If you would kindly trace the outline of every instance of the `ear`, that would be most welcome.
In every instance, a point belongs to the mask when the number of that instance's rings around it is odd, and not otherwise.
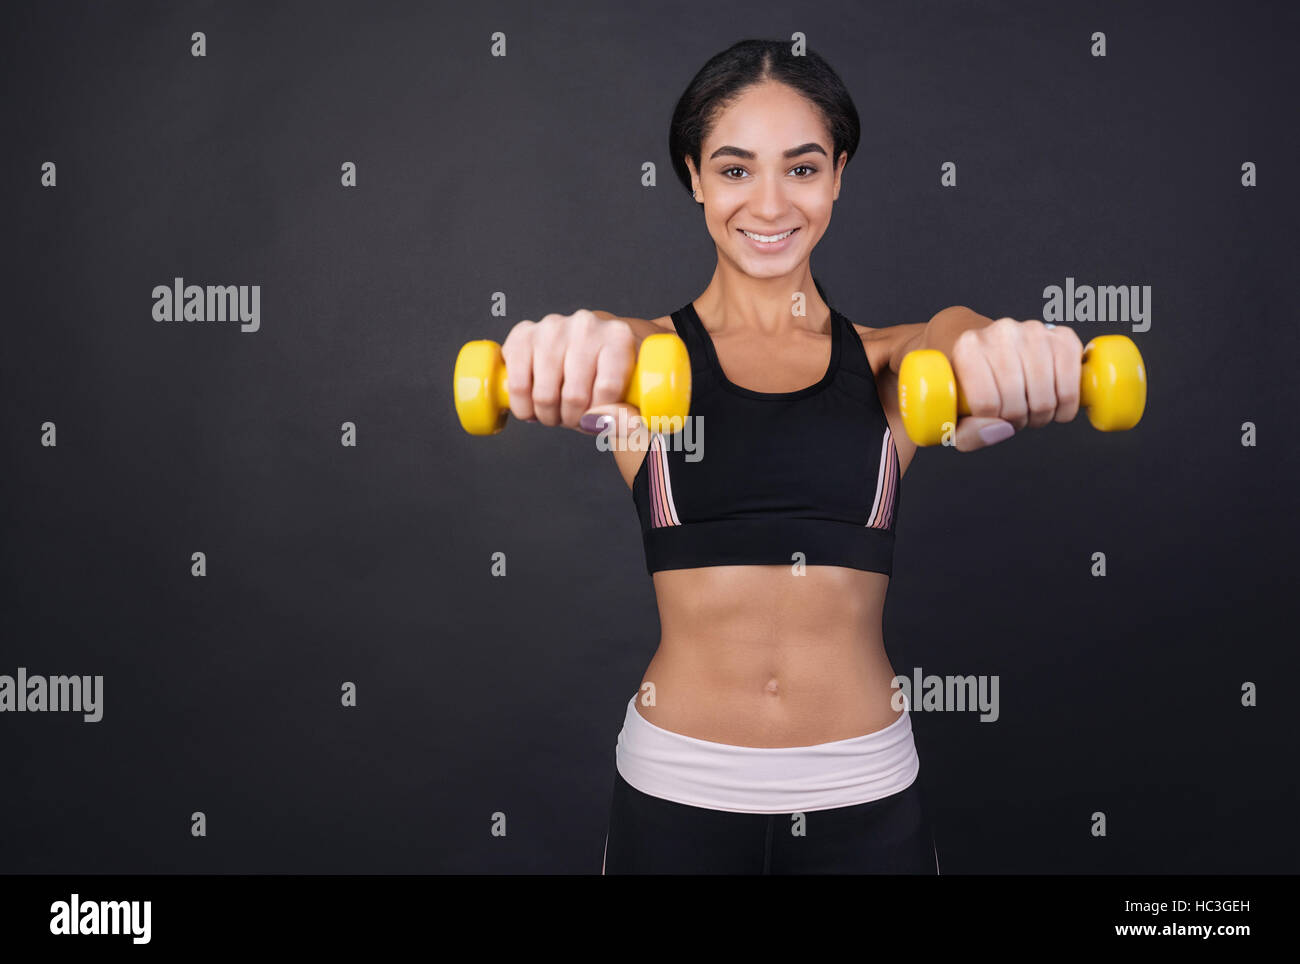
[[[842,172],[847,163],[848,155],[847,151],[842,151],[839,156],[835,171],[833,194],[833,200],[837,200],[840,192]]]
[[[699,174],[694,164],[693,158],[688,155],[683,159],[690,174],[692,193],[699,191],[701,187]]]

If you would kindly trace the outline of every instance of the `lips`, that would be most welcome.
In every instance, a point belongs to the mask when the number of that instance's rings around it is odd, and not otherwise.
[[[757,253],[764,254],[772,254],[784,251],[792,244],[793,238],[800,228],[796,227],[791,229],[785,229],[790,233],[780,236],[786,232],[778,232],[774,234],[761,234],[765,237],[781,237],[775,241],[761,241],[747,233],[745,229],[737,229],[751,249]]]
[[[748,237],[761,243],[777,243],[781,240],[785,240],[785,235],[792,234],[799,229],[795,227],[776,231],[755,231],[748,229],[739,229]]]

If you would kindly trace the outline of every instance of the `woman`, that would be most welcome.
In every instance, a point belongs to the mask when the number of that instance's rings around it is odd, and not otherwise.
[[[602,873],[938,873],[938,856],[916,783],[919,765],[906,706],[898,706],[881,630],[901,481],[915,453],[897,411],[897,370],[907,351],[931,346],[947,354],[973,412],[956,425],[955,446],[964,452],[1077,413],[1082,345],[1071,329],[983,316],[960,306],[941,311],[927,323],[872,328],[853,324],[828,304],[810,269],[810,252],[827,229],[846,163],[857,148],[860,124],[852,100],[835,72],[815,53],[793,56],[785,43],[749,40],[712,57],[681,96],[671,123],[670,148],[677,175],[700,206],[717,249],[717,267],[705,292],[671,315],[648,321],[589,311],[516,324],[504,344],[512,412],[520,418],[607,434],[642,338],[673,331],[685,340],[692,364],[691,418],[701,420],[702,458],[657,431],[646,444],[614,446],[616,463],[637,504],[660,614],[661,642],[629,704],[620,738]]]

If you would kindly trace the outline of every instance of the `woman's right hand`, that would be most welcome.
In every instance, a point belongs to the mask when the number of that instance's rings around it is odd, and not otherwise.
[[[549,314],[537,321],[526,320],[516,323],[501,346],[507,370],[507,386],[511,411],[518,419],[585,431],[580,421],[584,415],[615,414],[624,408],[628,417],[639,414],[634,406],[621,402],[636,363],[639,342],[629,323],[614,317],[602,318],[586,308],[569,315]]]

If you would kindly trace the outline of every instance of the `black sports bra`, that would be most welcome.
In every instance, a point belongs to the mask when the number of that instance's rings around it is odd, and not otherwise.
[[[832,308],[832,349],[827,371],[817,383],[789,393],[756,392],[729,382],[722,370],[713,343],[690,302],[671,316],[690,358],[692,378],[690,418],[681,433],[652,433],[649,448],[634,480],[631,492],[641,523],[647,571],[725,565],[831,565],[891,574],[899,494],[899,459],[863,344],[849,320]]]

